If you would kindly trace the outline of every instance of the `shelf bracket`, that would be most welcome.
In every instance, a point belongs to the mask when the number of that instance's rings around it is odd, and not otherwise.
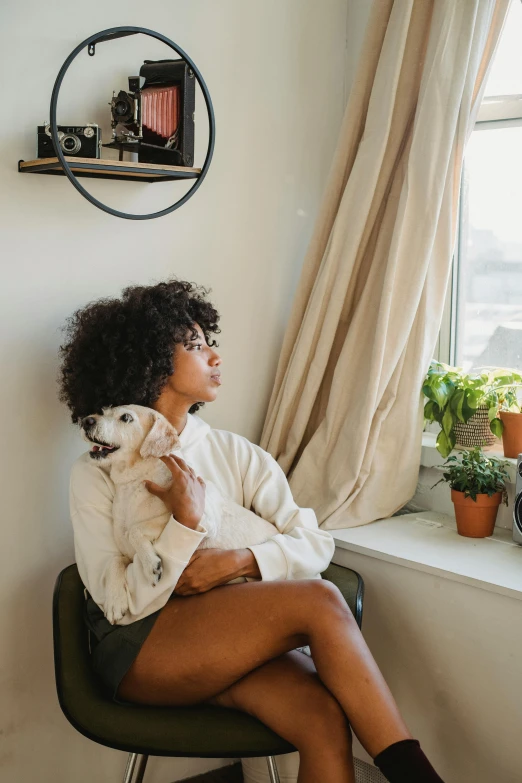
[[[96,44],[106,41],[111,41],[115,39],[138,34],[134,31],[120,31],[122,32],[103,35],[98,38],[93,42],[88,45],[88,53],[91,57],[95,55],[95,48]]]

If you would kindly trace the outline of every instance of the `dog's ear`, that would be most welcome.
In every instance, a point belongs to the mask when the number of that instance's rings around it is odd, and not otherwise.
[[[140,448],[140,456],[144,459],[148,457],[159,457],[169,454],[178,444],[179,440],[178,435],[175,429],[167,420],[163,415],[154,411],[151,415],[152,425]]]

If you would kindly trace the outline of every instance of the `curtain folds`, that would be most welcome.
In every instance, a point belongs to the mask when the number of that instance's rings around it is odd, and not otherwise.
[[[435,347],[440,326],[455,237],[460,175],[465,144],[473,127],[488,69],[509,7],[509,0],[373,0],[367,31],[324,196],[302,271],[285,335],[260,445],[275,457],[287,475],[296,503],[315,510],[322,529],[359,526],[391,515],[414,496],[419,469],[423,418],[421,387]]]

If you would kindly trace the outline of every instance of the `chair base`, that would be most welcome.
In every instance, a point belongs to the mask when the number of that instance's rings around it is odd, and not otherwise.
[[[123,783],[143,783],[144,776],[149,756],[135,753],[130,753],[127,760],[126,770],[124,774]],[[270,783],[280,783],[277,767],[274,755],[266,757],[269,773]],[[134,776],[135,771],[136,775]]]
[[[127,760],[126,770],[124,774],[123,783],[143,783],[144,776],[149,756],[135,753],[130,753]],[[135,771],[137,775],[133,775]]]
[[[275,757],[271,756],[266,757],[267,761],[270,780],[270,783],[280,783],[277,767],[275,761]]]

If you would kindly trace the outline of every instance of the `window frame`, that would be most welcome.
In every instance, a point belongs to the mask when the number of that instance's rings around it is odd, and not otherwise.
[[[462,271],[461,260],[463,256],[462,245],[462,238],[468,234],[463,229],[466,212],[467,198],[469,183],[465,157],[464,156],[459,194],[457,225],[454,250],[439,334],[434,355],[435,359],[452,366],[456,366],[457,345],[459,329],[458,317],[459,307],[459,284]],[[522,95],[514,95],[489,96],[484,98],[480,107],[474,127],[472,132],[498,129],[502,128],[522,126]]]

